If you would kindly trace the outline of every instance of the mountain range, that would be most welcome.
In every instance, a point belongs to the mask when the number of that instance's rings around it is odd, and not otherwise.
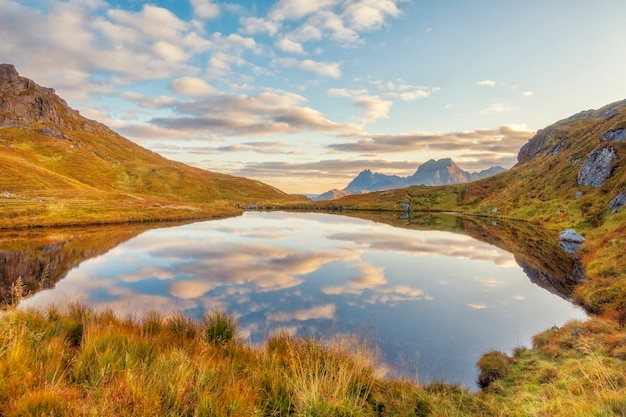
[[[368,169],[362,171],[342,190],[332,190],[314,197],[315,201],[331,200],[354,194],[361,194],[376,191],[380,191],[401,188],[418,185],[436,186],[469,182],[491,176],[506,171],[503,167],[497,166],[475,173],[471,173],[462,169],[449,157],[437,160],[430,160],[419,166],[417,170],[412,175],[405,177],[375,173]]]

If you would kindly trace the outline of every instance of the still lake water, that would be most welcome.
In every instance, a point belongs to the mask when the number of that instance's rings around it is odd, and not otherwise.
[[[440,231],[411,230],[355,218],[318,213],[248,212],[240,217],[148,230],[100,255],[84,261],[74,268],[52,288],[41,291],[21,303],[25,307],[42,306],[67,300],[82,301],[97,308],[109,307],[121,315],[132,314],[138,316],[151,309],[164,313],[182,311],[195,318],[214,308],[224,309],[241,320],[241,336],[252,343],[261,343],[272,332],[283,329],[295,335],[320,337],[355,332],[366,337],[381,350],[383,361],[397,373],[427,382],[441,380],[475,387],[476,373],[475,364],[482,354],[494,349],[510,352],[516,346],[529,346],[533,335],[552,326],[559,326],[572,319],[584,319],[586,314],[563,298],[532,283],[509,252],[462,234]]]

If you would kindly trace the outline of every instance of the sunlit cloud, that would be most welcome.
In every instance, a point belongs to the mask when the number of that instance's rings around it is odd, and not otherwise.
[[[369,135],[362,133],[354,136],[357,141],[331,144],[328,148],[338,151],[346,152],[369,153],[377,154],[436,151],[459,152],[479,149],[485,155],[490,155],[496,157],[507,157],[516,156],[520,147],[524,144],[534,135],[534,131],[518,130],[509,126],[502,126],[497,129],[489,129],[469,131],[442,133],[432,133],[420,132],[391,135]]]
[[[207,281],[193,280],[182,280],[174,282],[170,285],[170,293],[174,296],[178,298],[187,299],[194,299],[200,297],[208,292],[215,287],[215,283]]]
[[[268,314],[267,319],[271,321],[285,322],[292,321],[323,320],[333,320],[336,309],[335,304],[326,304],[326,305],[297,310],[293,312],[277,312]]]
[[[199,78],[193,77],[182,77],[174,80],[169,84],[172,91],[178,94],[195,97],[204,97],[216,93],[216,90],[205,81]]]
[[[304,54],[305,52],[301,43],[292,40],[287,38],[283,38],[275,42],[276,47],[284,52],[298,54]]]
[[[469,307],[472,309],[478,310],[482,310],[487,308],[487,305],[484,303],[477,303],[475,304],[469,304]]]
[[[474,279],[479,282],[482,286],[489,289],[498,288],[503,286],[507,284],[505,281],[499,280],[495,278],[481,277],[475,277]]]
[[[312,59],[299,60],[292,58],[277,58],[273,60],[274,65],[285,68],[295,68],[300,70],[314,73],[318,75],[334,78],[339,78],[342,74],[339,63],[331,62],[325,62],[310,60]]]
[[[171,270],[154,267],[144,267],[133,273],[129,273],[120,275],[118,279],[124,282],[137,282],[150,279],[167,280],[171,280],[177,276]]]
[[[487,79],[486,80],[482,80],[477,82],[476,83],[477,86],[481,86],[492,87],[496,85],[497,84],[496,81],[495,81]]]
[[[214,18],[218,16],[220,12],[218,5],[213,3],[212,0],[191,0],[195,16],[206,19],[210,19]]]

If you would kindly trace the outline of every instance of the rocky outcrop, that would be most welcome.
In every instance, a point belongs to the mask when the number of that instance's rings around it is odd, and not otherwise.
[[[585,240],[585,238],[572,229],[567,229],[560,232],[559,239],[560,245],[566,252],[574,254],[580,249]]]
[[[607,179],[611,177],[614,171],[613,161],[617,160],[618,157],[615,149],[609,146],[605,146],[595,150],[588,155],[578,173],[577,177],[578,185],[583,186],[590,185],[594,187],[600,187]]]
[[[538,131],[536,135],[527,142],[520,150],[517,158],[519,163],[525,163],[541,155],[556,155],[562,148],[564,143],[564,139],[560,131],[553,129],[547,128]]]
[[[621,191],[609,204],[609,210],[610,208],[612,214],[614,214],[618,212],[623,209],[626,205],[626,191]]]
[[[618,142],[622,142],[626,141],[626,128],[618,128],[620,129],[610,130],[603,133],[601,137],[601,141]]]
[[[54,89],[42,87],[30,80],[20,76],[13,65],[7,64],[0,64],[0,128],[23,127],[31,127],[38,123],[55,125],[59,127],[69,127],[72,121],[79,118],[78,112],[71,109],[65,101],[56,95]]]

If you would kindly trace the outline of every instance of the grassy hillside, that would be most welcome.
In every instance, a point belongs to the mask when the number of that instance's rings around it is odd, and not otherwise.
[[[266,184],[253,180],[210,172],[168,160],[122,137],[102,124],[82,117],[49,89],[40,87],[30,80],[20,77],[12,66],[0,65],[0,194],[0,227],[15,227],[70,224],[105,223],[123,221],[205,217],[232,214],[237,211],[237,205],[288,205],[304,201],[304,197],[294,197]]]
[[[580,255],[588,276],[587,281],[576,289],[575,299],[590,310],[615,317],[626,312],[626,209],[613,213],[608,205],[622,192],[626,192],[626,141],[609,141],[601,139],[608,132],[618,132],[626,127],[626,102],[622,101],[595,111],[587,111],[558,122],[540,131],[525,150],[520,153],[520,162],[507,172],[472,183],[438,187],[415,187],[346,197],[335,201],[317,203],[318,208],[332,208],[336,210],[376,210],[402,211],[401,203],[411,203],[413,217],[419,216],[420,211],[450,211],[495,218],[517,219],[536,223],[555,231],[572,227],[587,238]],[[618,157],[609,163],[611,175],[601,186],[579,185],[577,177],[588,156],[595,150],[611,148]],[[525,154],[531,150],[532,156]]]

